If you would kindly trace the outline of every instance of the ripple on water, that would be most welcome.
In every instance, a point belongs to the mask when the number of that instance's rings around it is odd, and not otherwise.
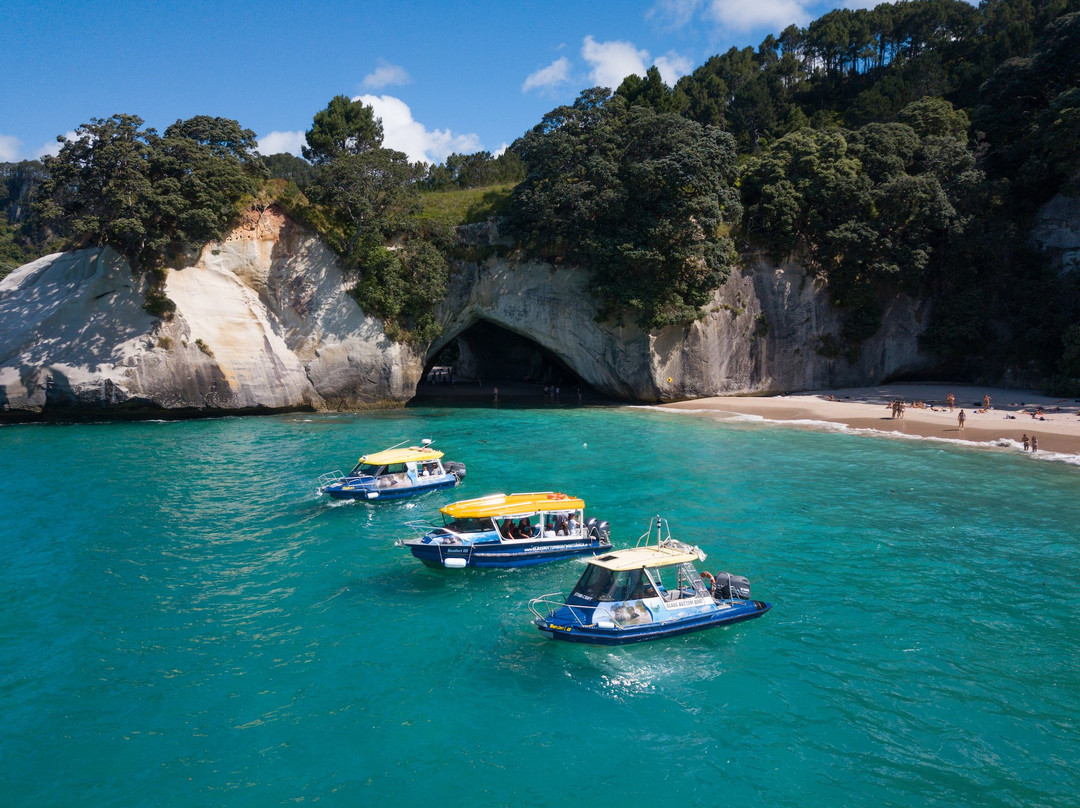
[[[781,806],[831,804],[1016,806],[1069,803],[1080,772],[1078,634],[1080,510],[1073,467],[1032,463],[1011,451],[977,452],[950,445],[685,418],[639,409],[409,410],[401,413],[0,429],[0,497],[4,559],[0,575],[0,705],[5,717],[0,769],[9,803],[137,805],[166,792],[172,805],[439,800],[439,804],[586,801],[632,792],[637,800],[716,799]],[[610,521],[616,545],[631,544],[658,512],[709,554],[704,568],[747,574],[757,596],[775,605],[763,619],[672,640],[611,649],[547,641],[534,627],[525,603],[534,595],[567,590],[580,574],[581,561],[524,570],[430,570],[391,543],[410,534],[403,524],[464,496],[539,489],[581,494],[591,513]],[[406,503],[339,503],[314,494],[318,474],[349,464],[364,451],[429,436],[470,470],[461,487]],[[58,471],[93,470],[80,486],[55,484]]]

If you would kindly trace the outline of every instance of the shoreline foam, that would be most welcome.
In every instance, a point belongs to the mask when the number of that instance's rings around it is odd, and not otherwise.
[[[1080,401],[1046,396],[1032,391],[957,385],[908,383],[819,391],[769,397],[721,396],[659,405],[659,409],[709,416],[730,415],[732,419],[748,418],[806,428],[833,429],[889,437],[937,440],[961,445],[992,446],[1023,452],[1022,435],[1038,436],[1039,451],[1031,455],[1040,459],[1059,460],[1080,464]],[[903,418],[891,418],[890,403],[898,398],[907,404]],[[955,395],[956,405],[951,413],[945,401],[949,391]],[[963,409],[967,417],[963,431],[958,424],[959,410]],[[991,409],[983,410],[983,395],[991,396]],[[1040,407],[1044,410],[1041,419],[1030,415]],[[914,401],[926,402],[927,408],[911,407]]]

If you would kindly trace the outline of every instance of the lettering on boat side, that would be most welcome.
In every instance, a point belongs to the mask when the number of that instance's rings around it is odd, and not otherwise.
[[[696,597],[667,603],[666,608],[671,611],[704,605],[708,603],[709,599],[700,597]]]

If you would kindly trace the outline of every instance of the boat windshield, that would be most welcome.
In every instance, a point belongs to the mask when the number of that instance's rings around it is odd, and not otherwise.
[[[383,471],[384,467],[379,465],[364,463],[360,463],[355,467],[354,467],[349,476],[378,476]]]
[[[492,521],[489,517],[481,518],[468,517],[450,518],[444,514],[444,523],[446,528],[455,532],[462,533],[472,533],[490,531],[495,530]]]
[[[571,594],[586,600],[606,602],[633,600],[652,597],[656,597],[656,591],[642,568],[623,571],[614,571],[595,565],[589,565]]]

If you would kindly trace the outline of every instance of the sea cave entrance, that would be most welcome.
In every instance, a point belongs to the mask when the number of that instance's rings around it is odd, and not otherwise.
[[[490,403],[498,389],[498,400],[523,404],[561,404],[594,403],[606,400],[555,354],[526,337],[484,320],[480,320],[459,333],[429,358],[412,403]]]

